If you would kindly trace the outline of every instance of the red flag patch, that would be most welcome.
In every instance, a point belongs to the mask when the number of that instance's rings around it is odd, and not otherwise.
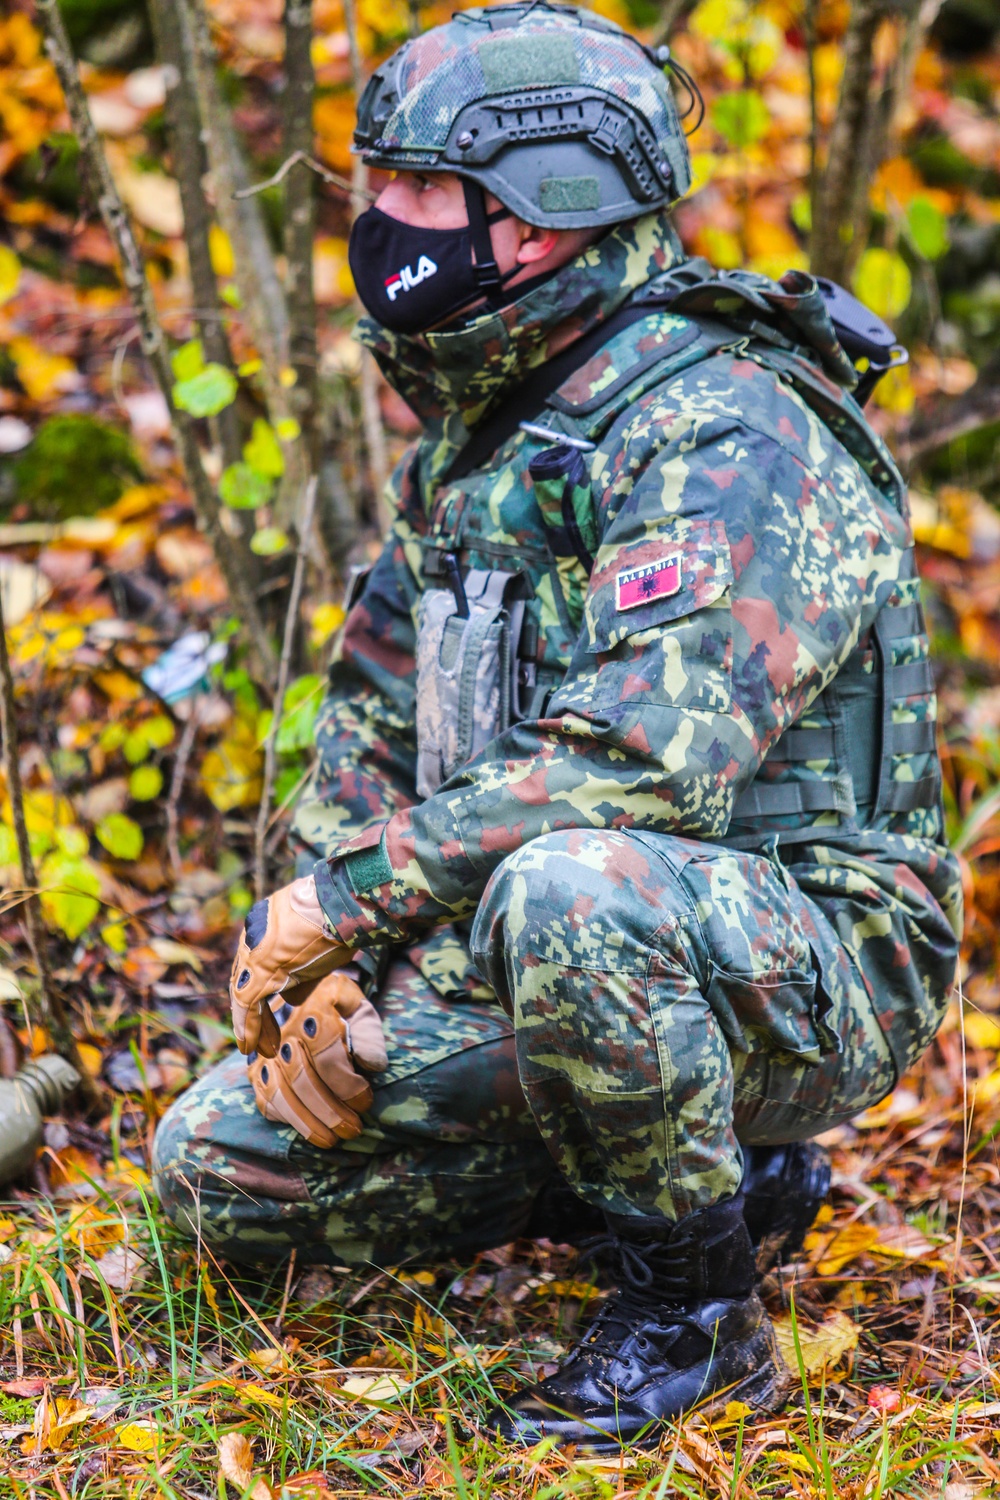
[[[624,611],[675,594],[681,590],[681,557],[679,553],[643,566],[620,572],[616,578],[616,594],[618,611]]]

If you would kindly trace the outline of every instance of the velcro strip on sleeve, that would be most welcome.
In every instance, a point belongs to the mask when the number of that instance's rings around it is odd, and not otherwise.
[[[364,896],[393,878],[393,870],[385,845],[384,832],[378,845],[370,848],[354,851],[344,856],[344,867],[355,895]]]

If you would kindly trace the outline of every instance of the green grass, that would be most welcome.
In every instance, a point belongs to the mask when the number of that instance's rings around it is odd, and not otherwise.
[[[0,1406],[0,1492],[25,1500],[154,1496],[172,1500],[245,1495],[436,1496],[603,1500],[613,1497],[822,1497],[940,1496],[956,1500],[991,1492],[1000,1479],[995,1378],[988,1359],[989,1321],[975,1299],[943,1271],[871,1258],[820,1280],[804,1266],[764,1285],[771,1310],[791,1323],[798,1385],[784,1414],[760,1419],[735,1405],[714,1421],[698,1414],[665,1433],[657,1453],[594,1462],[542,1446],[528,1453],[500,1451],[483,1436],[482,1417],[496,1396],[555,1359],[578,1325],[586,1281],[574,1282],[573,1252],[528,1243],[480,1258],[475,1267],[442,1266],[418,1272],[274,1267],[253,1275],[228,1265],[176,1235],[143,1188],[88,1176],[59,1188],[60,1199],[26,1198],[4,1210],[5,1259],[0,1276],[0,1377],[4,1383],[45,1379],[45,1394],[6,1394]],[[808,1372],[810,1341],[835,1306],[852,1306],[861,1326],[858,1347],[831,1370]],[[121,1274],[102,1254],[121,1246],[123,1232],[142,1259],[143,1273],[127,1292],[107,1283]],[[220,1441],[240,1451],[240,1435],[252,1445],[252,1468],[220,1477]],[[900,1395],[895,1409],[877,1410],[867,1403],[873,1385]],[[55,1402],[91,1402],[93,1415],[58,1430],[75,1409]],[[931,1278],[923,1304],[909,1301],[913,1279]],[[987,1274],[990,1256],[961,1268]],[[359,1382],[380,1379],[366,1395]]]

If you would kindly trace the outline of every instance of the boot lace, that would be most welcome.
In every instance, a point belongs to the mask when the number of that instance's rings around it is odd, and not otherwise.
[[[613,1234],[605,1234],[586,1241],[579,1247],[586,1258],[596,1260],[611,1257],[614,1261],[619,1285],[600,1309],[571,1353],[570,1359],[597,1352],[596,1346],[605,1346],[608,1352],[636,1332],[636,1324],[643,1323],[657,1333],[666,1334],[682,1323],[704,1332],[696,1317],[684,1311],[683,1303],[687,1287],[679,1265],[671,1268],[671,1260],[677,1261],[680,1257],[671,1256],[670,1247],[659,1243],[642,1244],[622,1239]],[[641,1348],[650,1341],[639,1333],[637,1343]]]

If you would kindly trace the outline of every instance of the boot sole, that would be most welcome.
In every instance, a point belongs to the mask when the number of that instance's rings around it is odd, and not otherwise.
[[[792,1377],[779,1356],[774,1354],[768,1364],[754,1371],[739,1382],[723,1391],[716,1393],[708,1401],[695,1408],[699,1412],[710,1416],[724,1413],[727,1406],[733,1402],[740,1402],[761,1413],[776,1413],[781,1411],[786,1404],[792,1387]]]

